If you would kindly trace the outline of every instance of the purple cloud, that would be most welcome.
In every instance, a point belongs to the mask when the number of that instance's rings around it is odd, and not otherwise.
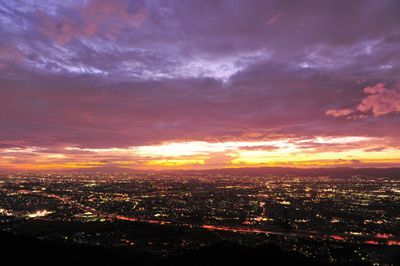
[[[101,0],[89,0],[86,4],[80,5],[74,5],[63,11],[64,15],[51,16],[43,10],[39,10],[35,13],[38,20],[38,31],[47,37],[62,45],[68,44],[74,39],[82,37],[94,37],[99,35],[111,38],[120,34],[123,29],[132,30],[143,22],[146,16],[146,10],[142,7],[134,11],[129,2],[120,0],[112,2]]]

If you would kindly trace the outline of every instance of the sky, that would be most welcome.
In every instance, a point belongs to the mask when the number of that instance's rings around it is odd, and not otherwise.
[[[299,1],[271,0],[64,0],[1,0],[0,5],[0,170],[31,171],[82,169],[139,169],[146,170],[276,166],[287,167],[391,167],[400,165],[400,2],[396,0],[309,0]]]

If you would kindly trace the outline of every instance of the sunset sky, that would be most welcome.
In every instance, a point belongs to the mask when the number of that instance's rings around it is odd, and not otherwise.
[[[299,1],[233,0],[62,0],[1,0],[0,5],[0,170],[38,171],[78,169],[198,169],[271,166],[294,167],[392,167],[400,164],[400,1],[372,0]]]

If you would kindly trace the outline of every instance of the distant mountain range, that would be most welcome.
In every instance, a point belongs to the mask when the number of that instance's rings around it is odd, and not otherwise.
[[[355,175],[370,176],[387,176],[400,177],[400,167],[384,168],[349,168],[345,167],[335,168],[295,168],[273,167],[260,167],[258,168],[229,168],[221,169],[201,170],[196,172],[229,174],[254,175],[262,174],[283,175],[306,175],[319,176],[323,175],[336,176],[351,176]],[[194,172],[196,171],[188,171],[190,172]]]
[[[144,170],[128,169],[109,167],[99,168],[92,169],[78,169],[58,171],[53,171],[51,172],[70,173],[87,173],[85,174],[94,173],[138,173],[136,174],[144,173],[168,173],[205,174],[221,174],[244,175],[262,175],[266,174],[275,175],[298,175],[302,176],[306,175],[311,176],[321,176],[325,175],[330,176],[352,176],[357,175],[379,177],[377,176],[400,177],[400,167],[382,168],[355,168],[347,167],[325,168],[303,168],[281,167],[258,167],[236,168],[205,169],[203,170],[162,170],[158,171],[152,170]],[[10,172],[8,171],[2,171],[0,168],[0,173]]]

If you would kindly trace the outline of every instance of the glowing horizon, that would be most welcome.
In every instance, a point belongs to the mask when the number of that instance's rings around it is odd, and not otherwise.
[[[392,146],[381,149],[376,148],[383,143],[384,139],[355,136],[347,136],[345,137],[317,137],[309,139],[284,139],[265,141],[239,141],[217,142],[196,141],[184,142],[169,142],[156,145],[140,146],[124,148],[92,148],[64,147],[54,151],[49,151],[44,148],[37,147],[0,149],[0,154],[6,154],[0,166],[5,169],[20,170],[46,170],[81,169],[108,167],[131,169],[161,170],[166,169],[201,169],[262,166],[287,167],[316,167],[349,166],[361,167],[376,166],[393,166],[400,162],[400,151]],[[17,165],[12,161],[22,154],[31,159]]]

